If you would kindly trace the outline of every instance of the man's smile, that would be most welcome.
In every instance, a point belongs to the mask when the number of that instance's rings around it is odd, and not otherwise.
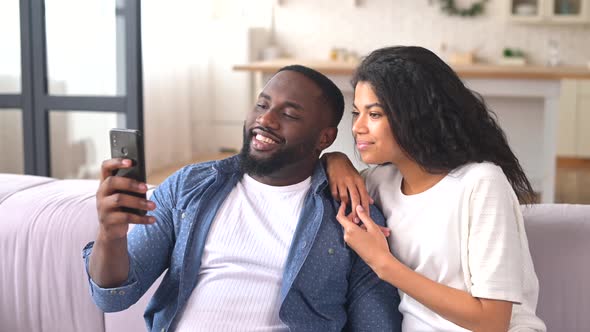
[[[251,146],[254,149],[258,151],[269,151],[275,149],[278,145],[282,143],[283,140],[280,139],[274,135],[262,129],[258,128],[251,131],[252,135]]]

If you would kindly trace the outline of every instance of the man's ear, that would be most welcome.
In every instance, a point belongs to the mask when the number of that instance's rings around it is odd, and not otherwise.
[[[337,127],[329,127],[322,129],[319,140],[318,144],[318,148],[320,152],[332,145],[336,138],[337,137],[338,129]]]

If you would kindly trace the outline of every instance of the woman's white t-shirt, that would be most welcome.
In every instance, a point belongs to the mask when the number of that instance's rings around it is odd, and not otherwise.
[[[388,242],[393,253],[401,262],[427,278],[451,287],[468,292],[475,297],[509,301],[514,303],[509,331],[531,330],[546,331],[545,325],[535,314],[539,287],[529,250],[522,216],[517,198],[501,168],[490,162],[468,164],[456,169],[427,191],[413,195],[406,195],[401,192],[402,174],[391,164],[369,168],[363,172],[369,192],[386,217],[388,226],[392,231]],[[399,309],[403,316],[403,331],[467,331],[445,319],[404,293],[400,291],[401,301]]]

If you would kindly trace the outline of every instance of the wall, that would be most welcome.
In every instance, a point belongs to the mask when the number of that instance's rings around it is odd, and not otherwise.
[[[537,25],[519,25],[508,22],[505,14],[507,0],[491,0],[487,2],[485,15],[474,18],[449,17],[441,12],[437,1],[419,0],[359,0],[359,6],[354,8],[352,0],[283,0],[276,12],[277,39],[284,50],[296,57],[315,58],[327,58],[331,47],[345,47],[355,51],[362,55],[373,49],[388,45],[420,45],[443,55],[440,51],[441,43],[445,42],[450,50],[465,51],[476,48],[481,59],[492,62],[500,57],[504,47],[519,47],[529,56],[533,63],[542,64],[546,62],[547,39],[559,40],[560,55],[565,64],[582,65],[590,61],[590,25],[559,26]],[[457,4],[465,6],[472,1],[462,0]]]

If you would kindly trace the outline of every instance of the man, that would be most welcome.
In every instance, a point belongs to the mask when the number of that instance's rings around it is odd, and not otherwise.
[[[318,72],[302,66],[288,66],[280,70],[266,85],[244,124],[244,143],[240,155],[219,161],[190,165],[178,171],[156,189],[151,202],[130,195],[116,194],[122,190],[144,193],[147,186],[125,178],[108,176],[116,169],[129,166],[128,161],[112,159],[102,164],[103,179],[97,194],[100,228],[96,241],[84,250],[94,302],[104,311],[124,310],[137,301],[163,271],[169,269],[145,312],[148,329],[159,331],[171,329],[186,331],[240,330],[281,331],[335,331],[346,330],[399,331],[401,318],[397,308],[399,297],[395,288],[381,281],[357,255],[344,244],[342,229],[335,218],[338,208],[330,194],[325,173],[318,157],[334,140],[344,107],[342,94],[333,82]],[[146,217],[121,212],[121,206],[151,210]],[[383,225],[383,216],[376,210],[372,210],[373,218]],[[143,224],[136,227],[127,235],[128,224]]]

